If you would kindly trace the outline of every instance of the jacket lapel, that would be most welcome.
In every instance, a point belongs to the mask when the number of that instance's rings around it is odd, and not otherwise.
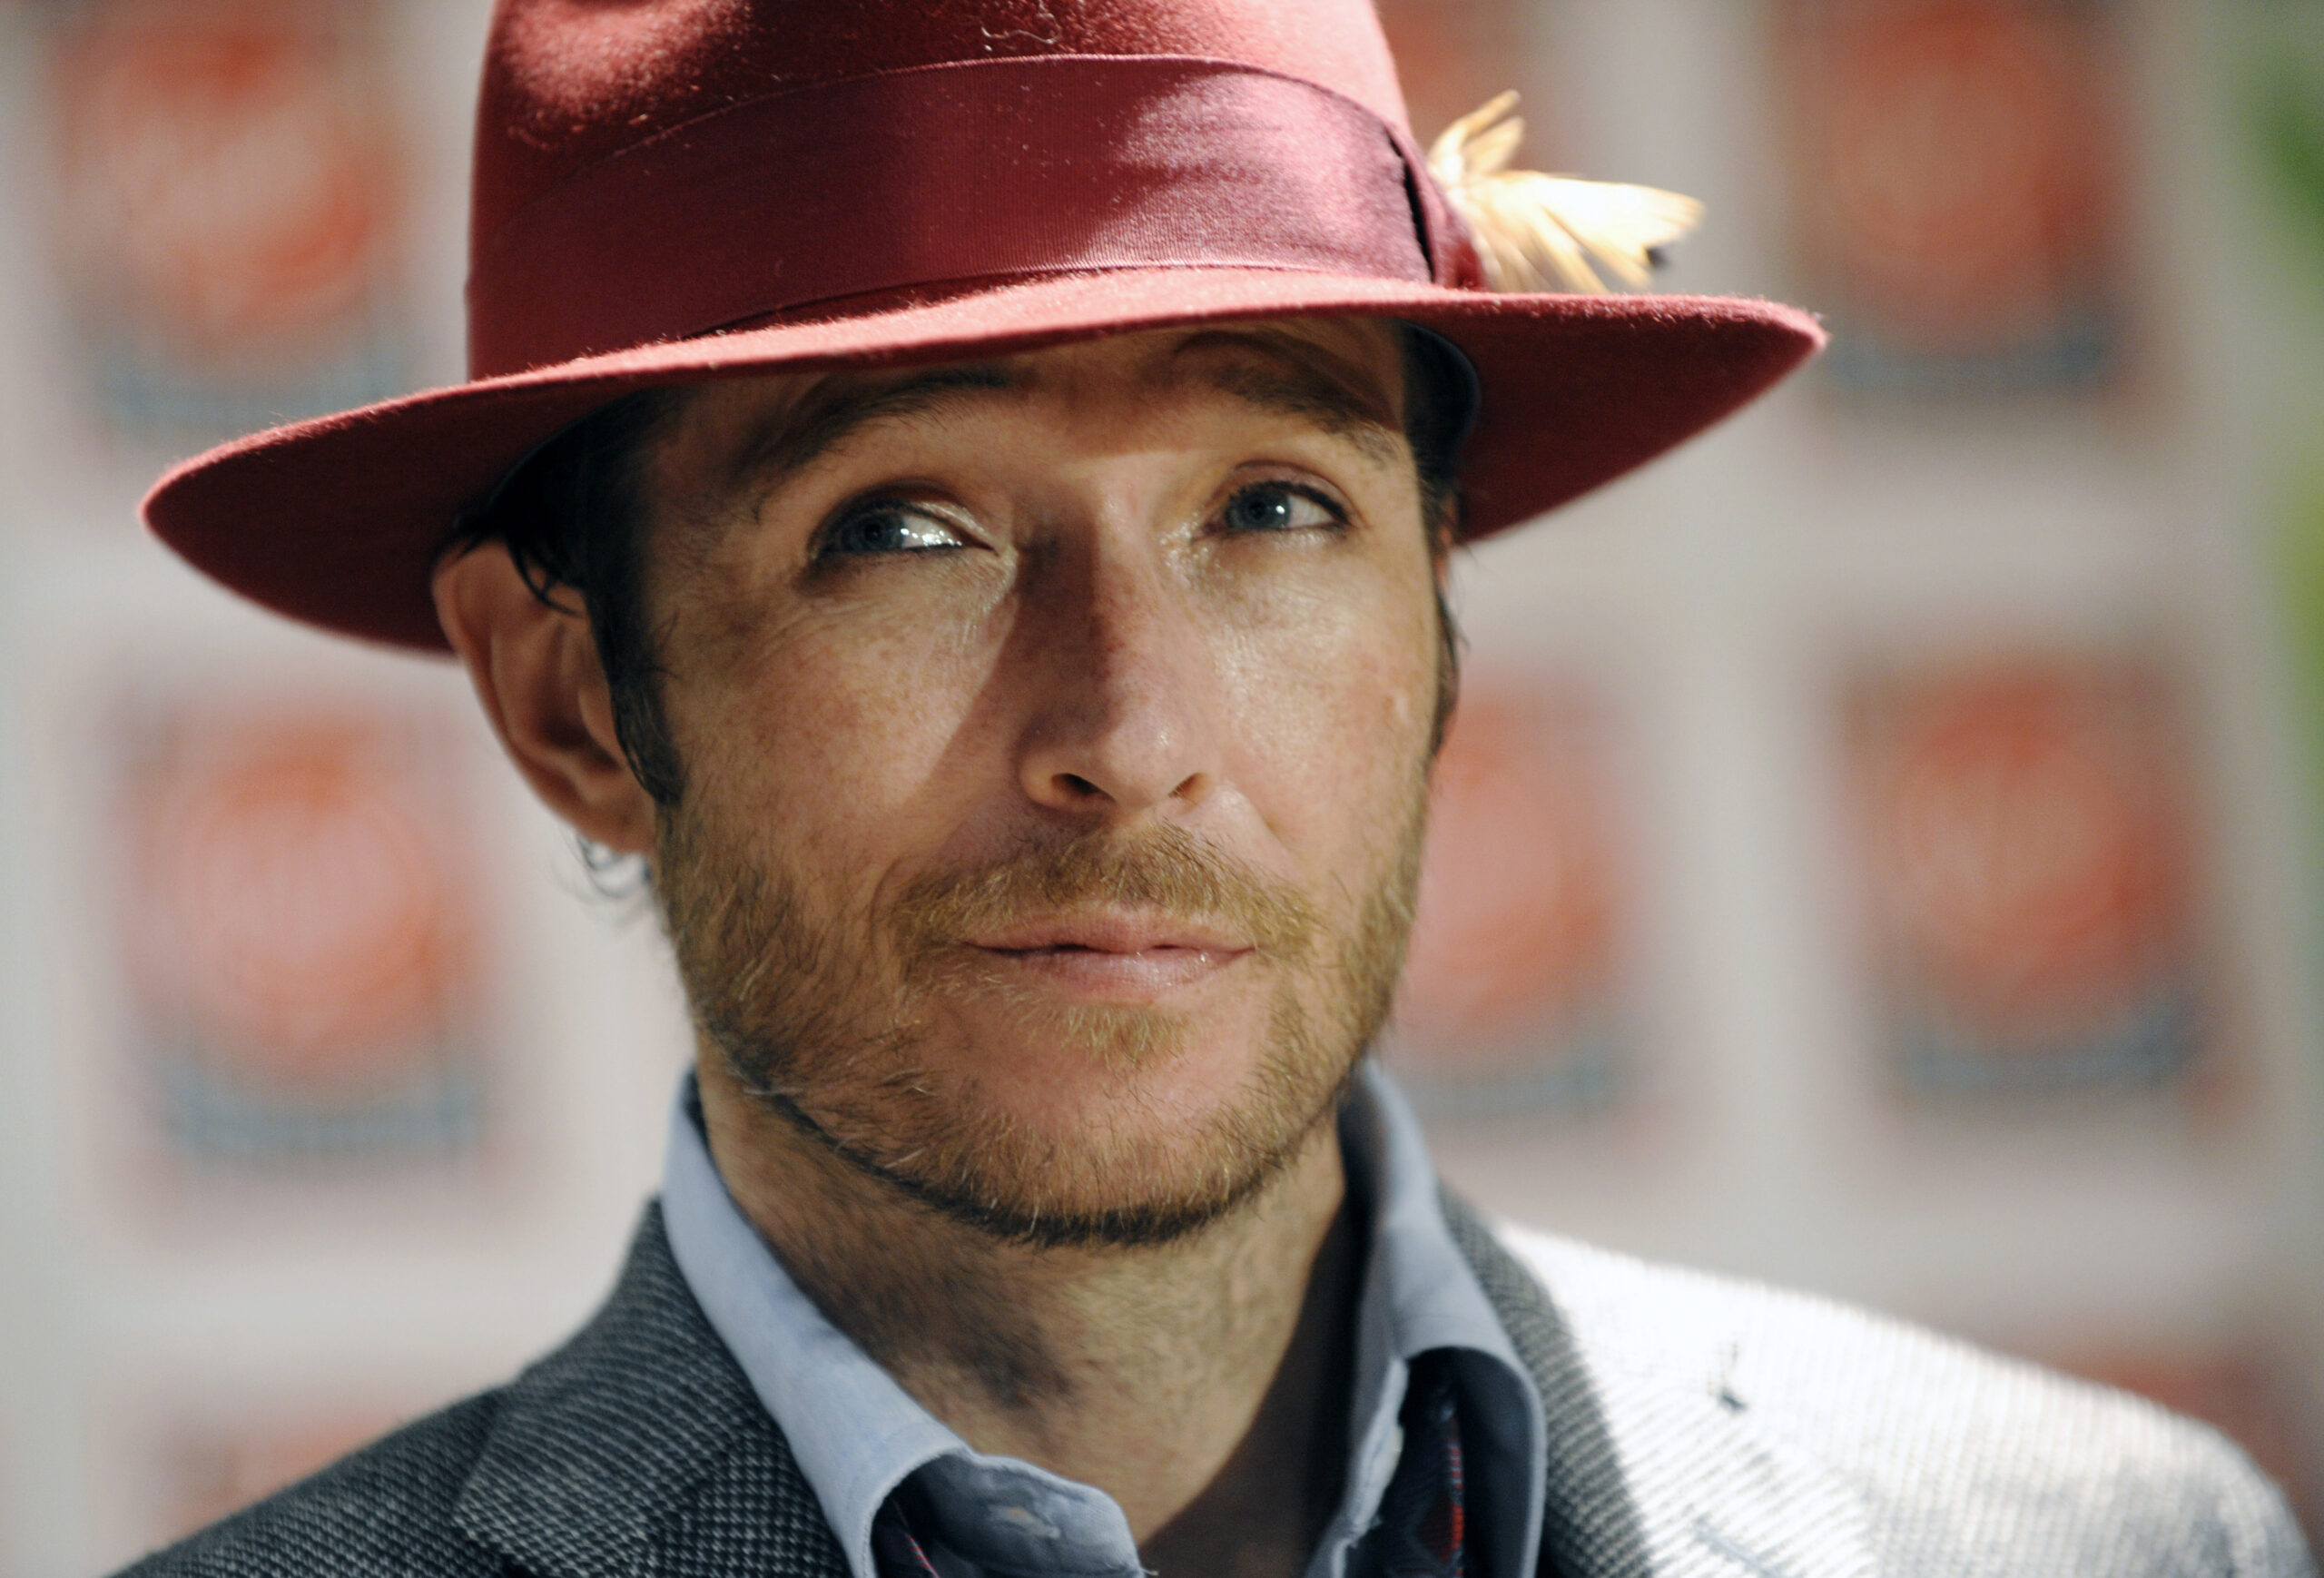
[[[652,1573],[681,1578],[847,1578],[847,1565],[812,1494],[779,1435],[686,1287],[669,1250],[657,1205],[646,1209],[621,1278],[607,1303],[575,1338],[520,1376],[504,1394],[493,1427],[454,1514],[462,1533],[540,1578],[596,1578]]]
[[[848,1578],[847,1563],[789,1449],[695,1303],[670,1254],[657,1206],[648,1208],[613,1297],[575,1338],[511,1384],[454,1514],[462,1533],[540,1578]],[[1867,1578],[1875,1570],[1866,1514],[1853,1488],[1825,1465],[1754,1424],[1748,1404],[1727,1385],[1737,1354],[1699,1336],[1689,1308],[1662,1308],[1608,1286],[1586,1251],[1565,1266],[1514,1256],[1464,1203],[1445,1194],[1445,1218],[1542,1396],[1550,1446],[1541,1570],[1545,1578]],[[1669,1301],[1709,1297],[1683,1283],[1641,1283]],[[1659,1327],[1689,1332],[1675,1343],[1637,1337]]]
[[[1543,1402],[1550,1452],[1541,1573],[1559,1578],[1644,1578],[1649,1574],[1711,1578],[1869,1578],[1876,1570],[1866,1512],[1856,1491],[1831,1467],[1759,1425],[1729,1381],[1739,1354],[1703,1317],[1716,1296],[1686,1281],[1606,1276],[1615,1258],[1581,1251],[1556,1267],[1514,1256],[1462,1200],[1444,1193],[1446,1221],[1533,1377]]]

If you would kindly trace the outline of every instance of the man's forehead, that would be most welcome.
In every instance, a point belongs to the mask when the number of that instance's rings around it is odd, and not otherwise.
[[[781,381],[800,391],[873,390],[932,375],[998,387],[1035,389],[1100,368],[1158,388],[1203,380],[1211,367],[1236,361],[1327,374],[1358,388],[1381,388],[1393,382],[1401,361],[1393,326],[1370,319],[1316,319],[1187,326],[1095,336],[998,357],[880,369],[846,370]]]
[[[1401,457],[1403,389],[1401,344],[1393,326],[1376,320],[1325,319],[1181,328],[1119,334],[970,361],[740,380],[696,390],[689,402],[715,427],[728,429],[733,467],[740,476],[778,475],[800,469],[852,433],[879,419],[933,415],[998,397],[1027,397],[1099,378],[1160,398],[1191,388],[1225,394],[1257,409],[1301,420],[1352,440],[1385,461]]]

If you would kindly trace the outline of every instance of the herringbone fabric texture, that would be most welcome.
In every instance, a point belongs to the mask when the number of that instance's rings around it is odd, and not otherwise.
[[[1564,1323],[1533,1276],[1507,1252],[1468,1206],[1447,1189],[1440,1197],[1454,1242],[1470,1262],[1541,1396],[1551,1448],[1542,1534],[1542,1572],[1571,1578],[1645,1578],[1652,1572],[1621,1467],[1586,1368],[1574,1350]]]
[[[1561,1578],[1967,1578],[2073,1574],[2079,1578],[2310,1578],[2312,1568],[2274,1490],[2215,1435],[2143,1405],[1834,1306],[1655,1267],[1555,1240],[1492,1233],[1448,1197],[1450,1224],[1541,1391],[1551,1455],[1541,1572]],[[507,1386],[428,1417],[129,1571],[141,1578],[848,1578],[844,1559],[787,1446],[696,1306],[670,1255],[657,1208],[648,1209],[615,1294],[579,1335]]]
[[[1619,1469],[1630,1525],[1616,1537],[1578,1520],[1560,1572],[1813,1578],[2311,1578],[2315,1569],[2279,1492],[2218,1434],[2145,1402],[1834,1303],[1657,1266],[1521,1230],[1503,1230],[1493,1242],[1553,1296],[1546,1313],[1581,1382],[1550,1355],[1544,1394],[1590,1405],[1590,1429],[1603,1428]],[[1552,1464],[1576,1434],[1551,1402]],[[1551,1548],[1558,1550],[1559,1474],[1552,1468]],[[1519,1348],[1541,1373],[1540,1349]]]

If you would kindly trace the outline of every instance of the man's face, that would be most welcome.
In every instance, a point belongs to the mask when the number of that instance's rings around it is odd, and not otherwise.
[[[658,818],[657,884],[698,1021],[743,1083],[841,1156],[956,1216],[1033,1242],[1147,1241],[1187,1230],[1247,1197],[1324,1121],[1391,997],[1408,925],[1440,676],[1434,558],[1402,421],[1403,367],[1393,333],[1377,323],[1322,322],[1151,332],[951,367],[719,383],[695,390],[647,458],[647,607],[684,791]]]

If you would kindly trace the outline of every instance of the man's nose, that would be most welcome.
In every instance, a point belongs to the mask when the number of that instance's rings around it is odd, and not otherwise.
[[[1198,619],[1192,589],[1180,582],[1150,545],[1118,535],[1091,537],[1051,553],[1024,588],[1025,660],[1035,695],[1020,740],[1019,775],[1024,792],[1037,804],[1054,810],[1120,818],[1151,813],[1167,817],[1192,810],[1209,795],[1219,780],[1222,738],[1216,655]]]

